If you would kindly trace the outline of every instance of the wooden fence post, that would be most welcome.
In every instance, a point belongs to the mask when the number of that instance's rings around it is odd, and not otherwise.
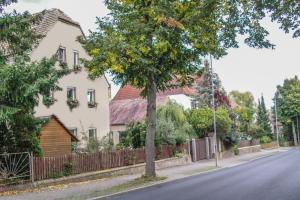
[[[207,137],[205,137],[205,145],[206,159],[210,159],[210,151],[209,138]]]
[[[197,160],[197,155],[196,140],[194,139],[192,139],[192,144],[191,142],[192,150],[192,158],[195,163]]]

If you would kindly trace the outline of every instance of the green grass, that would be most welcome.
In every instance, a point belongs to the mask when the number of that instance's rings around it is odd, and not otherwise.
[[[98,197],[110,195],[117,193],[124,192],[133,189],[141,187],[148,186],[155,182],[159,182],[167,179],[167,177],[147,177],[143,176],[139,178],[138,178],[123,184],[117,185],[107,189],[87,195],[74,197],[69,199],[79,200],[96,197]]]
[[[192,175],[201,173],[210,171],[218,168],[214,166],[209,166],[204,168],[188,171],[190,172],[185,173],[185,175]]]

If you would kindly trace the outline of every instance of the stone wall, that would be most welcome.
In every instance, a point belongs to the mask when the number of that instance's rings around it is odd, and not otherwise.
[[[279,147],[278,146],[276,141],[273,141],[273,142],[265,144],[261,144],[261,147],[264,149],[271,149]]]
[[[254,145],[256,146],[252,146],[246,147],[238,148],[239,155],[244,155],[250,153],[260,152],[261,150],[261,146],[259,145]]]

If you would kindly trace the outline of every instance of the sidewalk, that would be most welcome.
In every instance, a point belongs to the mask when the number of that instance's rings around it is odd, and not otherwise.
[[[95,194],[112,187],[121,184],[125,183],[134,179],[141,176],[141,173],[136,175],[129,175],[109,178],[90,181],[60,185],[52,186],[46,188],[38,189],[10,196],[0,196],[0,200],[5,199],[12,200],[37,200],[44,199],[42,200],[59,199],[85,199],[90,198],[95,196]],[[205,172],[210,170],[215,169],[215,160],[205,160],[183,166],[169,168],[157,171],[158,176],[165,176],[169,178],[165,181],[170,181],[194,175]],[[290,150],[292,148],[279,148],[281,149],[263,150],[260,152],[245,155],[227,159],[220,160],[220,167],[223,168],[231,167],[245,163],[246,163],[252,160],[282,152]]]

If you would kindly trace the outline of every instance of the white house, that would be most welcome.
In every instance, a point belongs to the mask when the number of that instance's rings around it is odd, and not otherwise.
[[[61,61],[67,63],[68,67],[79,69],[64,77],[58,82],[63,91],[57,91],[51,94],[56,101],[53,105],[48,108],[43,104],[41,99],[39,104],[36,108],[36,116],[48,116],[53,114],[57,116],[66,126],[81,142],[82,147],[84,144],[83,136],[101,138],[109,133],[110,129],[109,122],[110,85],[105,76],[92,80],[88,78],[88,73],[80,63],[80,58],[88,59],[89,57],[81,45],[77,40],[78,36],[85,36],[79,24],[73,20],[59,9],[51,9],[35,14],[40,16],[40,22],[35,30],[45,36],[39,43],[37,47],[31,52],[31,60],[36,61],[45,57],[49,58],[56,54]],[[70,103],[76,107],[70,109]]]

